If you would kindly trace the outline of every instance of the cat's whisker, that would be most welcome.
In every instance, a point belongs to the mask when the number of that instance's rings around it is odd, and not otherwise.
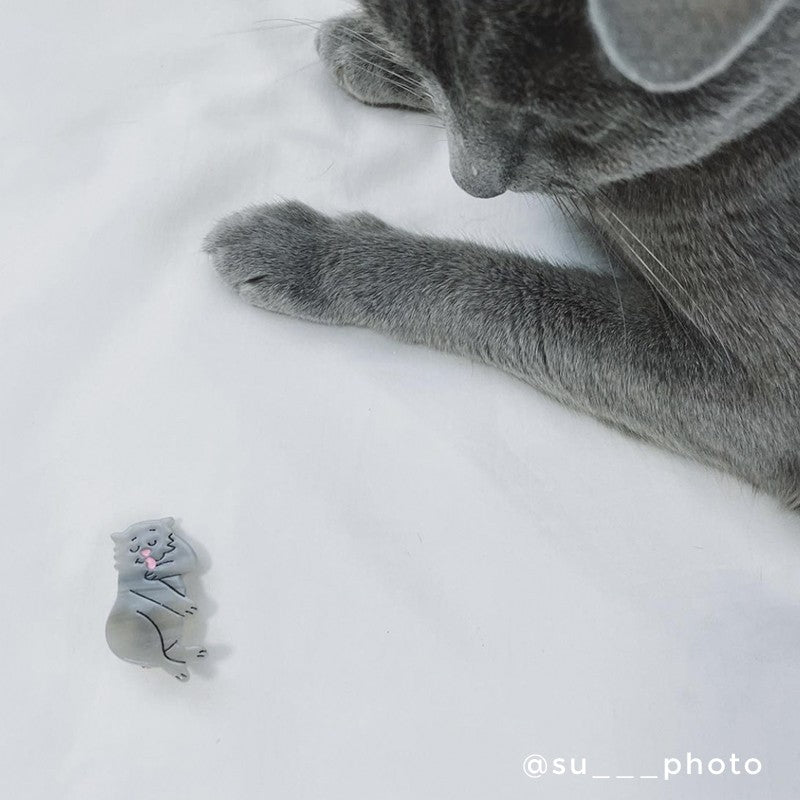
[[[445,126],[441,124],[425,123],[407,123],[408,125],[412,125],[416,127],[426,127],[435,129],[440,130],[446,130]]]
[[[398,91],[423,103],[429,100],[429,98],[419,94],[406,86],[400,84],[393,80],[388,76],[382,75],[380,79],[395,87]],[[375,76],[375,72],[380,72],[381,67],[365,59],[358,58],[362,64],[351,62],[350,66],[355,69],[359,70],[366,75]],[[357,58],[355,54],[351,53],[350,58]]]
[[[570,197],[566,197],[562,198],[564,209],[568,211],[568,216],[577,227],[580,227],[582,222],[587,222],[596,230],[597,226],[590,214],[588,206],[585,199],[582,195],[580,198],[583,202],[584,208],[578,207],[578,199]],[[602,243],[605,255],[614,284],[620,310],[623,332],[623,336],[627,338],[628,331],[627,322],[624,304],[618,278],[607,247],[603,237],[599,237]],[[572,206],[571,210],[568,205]],[[577,250],[577,242],[575,242]]]
[[[288,24],[280,26],[281,28],[285,27],[300,26],[311,28],[317,31],[323,22],[322,20],[316,20],[297,18],[263,18],[265,19],[256,20],[255,23],[270,23],[275,22]]]
[[[394,62],[398,57],[388,49],[353,28],[343,27],[346,32],[374,49],[384,53],[388,56],[390,61]],[[322,22],[314,20],[306,20],[299,18],[290,19],[274,18],[274,21],[282,22],[286,22],[311,28],[311,29],[319,32]],[[367,62],[403,81],[416,88],[423,88],[421,82],[413,81],[410,77],[402,75],[374,62]],[[343,42],[347,42],[346,37],[339,35],[334,37]]]
[[[427,97],[420,94],[417,90],[421,87],[403,76],[395,72],[381,64],[370,60],[350,50],[348,55],[351,59],[355,59],[361,64],[365,65],[362,69],[367,73],[374,71],[380,72],[383,80],[404,92],[409,94],[420,100],[430,99],[426,92]],[[338,40],[343,42],[347,40],[339,35]]]
[[[687,313],[680,301],[664,284],[626,237],[616,229],[615,222],[600,209],[596,208],[597,213],[602,217],[609,227],[616,235],[617,239],[635,258],[644,269],[649,280],[657,285],[668,299],[672,302],[676,310],[691,317],[691,314]],[[634,236],[634,240],[641,244],[637,237]],[[608,209],[609,213],[613,213]]]
[[[362,34],[355,29],[342,26],[342,30],[375,50],[389,57],[383,60],[386,60],[393,65],[397,60],[397,56],[389,50],[368,37]],[[360,56],[361,60],[373,65],[377,68],[401,81],[410,88],[423,90],[427,96],[428,94],[421,81],[415,79],[409,75],[402,75],[393,70],[381,63],[370,61],[362,56]],[[347,42],[346,36],[331,33],[338,41]],[[351,51],[350,55],[356,55]]]
[[[627,340],[628,330],[624,304],[617,274],[617,268],[612,258],[606,238],[594,218],[594,209],[585,196],[581,195],[580,198],[583,204],[582,210],[578,211],[577,200],[573,200],[576,209],[593,229],[596,240],[602,248],[607,262],[607,267],[610,272],[614,282],[620,309],[623,329],[623,335]]]
[[[398,60],[398,56],[390,50],[356,30],[352,28],[343,27],[344,30],[364,43],[387,56],[390,62],[394,63]],[[415,79],[408,75],[401,76],[397,73],[393,72],[391,74],[402,78],[410,84],[418,88],[425,89],[421,80]]]
[[[710,319],[697,302],[691,299],[691,294],[687,289],[668,268],[664,262],[655,255],[655,254],[641,239],[609,206],[607,209],[614,218],[627,232],[636,241],[664,272],[665,276],[671,279],[678,289],[689,301],[698,315],[709,328],[718,340],[720,345],[724,347],[723,340],[719,333],[715,329]],[[713,300],[709,301],[716,306]],[[718,306],[717,310],[721,311]]]
[[[619,240],[633,256],[644,271],[645,277],[659,288],[665,299],[670,300],[674,310],[680,312],[677,316],[679,320],[681,315],[686,316],[687,320],[692,320],[692,313],[686,309],[679,299],[664,283],[643,257],[620,231],[616,230],[616,234]],[[701,326],[693,326],[694,330],[702,336],[713,349],[721,350],[722,354],[732,366],[733,362],[731,355],[725,346],[723,339],[703,311],[698,307],[696,303],[692,302],[697,315],[712,333],[713,337],[708,335]],[[620,220],[619,221],[630,234],[636,243],[644,247],[640,239]],[[599,209],[597,211],[610,227],[614,230],[614,222]],[[609,213],[618,219],[614,212],[608,209]],[[652,255],[652,251],[645,249]]]
[[[413,79],[407,75],[402,75],[379,61],[372,61],[350,50],[349,54],[352,58],[359,61],[367,66],[362,68],[366,74],[373,70],[381,73],[381,78],[402,92],[408,94],[422,103],[432,103],[433,99],[429,91],[423,86],[422,82]],[[353,28],[342,27],[347,33],[375,50],[388,56],[388,59],[381,56],[382,60],[389,60],[392,64],[398,57],[388,49]],[[306,27],[316,31],[320,30],[322,21],[297,18],[269,18],[259,22],[269,22],[288,23],[275,28],[290,27],[294,25]],[[337,41],[347,43],[347,38],[340,34],[329,32]]]
[[[648,284],[653,289],[654,295],[657,300],[668,300],[673,310],[680,313],[674,315],[683,328],[688,331],[685,326],[682,318],[686,313],[676,297],[671,293],[646,262],[641,255],[627,239],[617,231],[615,231],[617,239],[633,256],[640,265],[644,271],[643,276]],[[612,224],[611,220],[600,211],[597,211],[610,227]],[[701,335],[705,338],[705,334],[700,331]]]
[[[412,95],[421,100],[430,99],[429,93],[425,91],[421,84],[414,81],[406,76],[400,74],[378,62],[372,61],[350,50],[348,55],[371,68],[379,70],[387,81],[396,87]],[[346,38],[342,36],[335,37],[340,41],[346,42]],[[423,90],[426,93],[421,95],[419,90]]]
[[[387,48],[352,28],[344,27],[345,30],[370,46],[384,53],[393,61],[397,59],[397,55]]]

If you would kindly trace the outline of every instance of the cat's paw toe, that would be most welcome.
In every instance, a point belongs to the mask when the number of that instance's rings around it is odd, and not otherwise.
[[[321,294],[318,287],[321,262],[325,259],[326,246],[331,238],[331,219],[296,201],[250,208],[232,215],[219,222],[206,238],[204,247],[220,276],[244,298],[255,305],[275,311],[317,319],[321,316]]]

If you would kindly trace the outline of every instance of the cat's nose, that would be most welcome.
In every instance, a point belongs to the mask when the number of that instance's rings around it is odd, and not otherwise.
[[[502,195],[510,184],[510,170],[501,155],[487,148],[466,146],[461,142],[450,144],[450,171],[456,183],[465,191],[475,197],[487,199]]]
[[[464,168],[450,169],[455,182],[465,191],[476,198],[488,199],[501,195],[507,190],[508,182],[502,174],[493,169],[490,164],[488,170],[485,165],[480,165],[472,163]]]

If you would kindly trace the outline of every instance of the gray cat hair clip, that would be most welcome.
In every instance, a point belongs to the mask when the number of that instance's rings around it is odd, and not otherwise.
[[[118,581],[117,597],[106,624],[106,639],[112,652],[125,661],[145,667],[159,667],[183,682],[189,679],[188,661],[206,656],[206,650],[198,647],[186,647],[181,642],[185,621],[198,610],[187,596],[183,576],[197,569],[197,557],[191,546],[174,531],[174,518],[140,522],[129,526],[125,531],[112,534]]]

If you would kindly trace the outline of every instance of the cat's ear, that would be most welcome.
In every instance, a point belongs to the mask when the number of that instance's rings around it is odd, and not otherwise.
[[[691,89],[720,73],[765,30],[777,14],[791,0],[589,0],[590,18],[599,40],[612,63],[629,79],[646,89],[656,92],[673,92]]]

